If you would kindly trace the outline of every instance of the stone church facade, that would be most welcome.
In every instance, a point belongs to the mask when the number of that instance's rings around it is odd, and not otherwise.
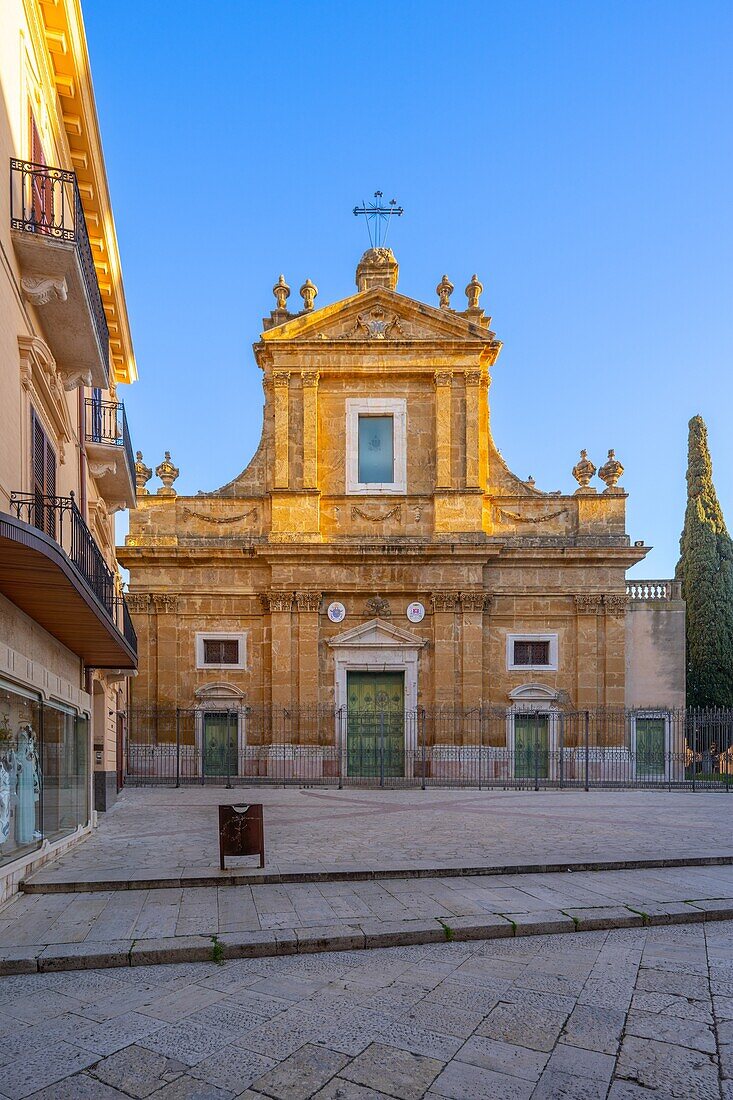
[[[181,708],[207,715],[235,707],[239,713],[345,713],[346,721],[320,720],[312,739],[328,750],[347,752],[343,739],[356,738],[357,719],[382,699],[393,712],[470,713],[482,708],[505,710],[509,719],[496,736],[513,743],[512,713],[645,706],[659,709],[684,704],[684,667],[679,658],[679,613],[670,654],[651,653],[665,629],[629,632],[626,571],[648,552],[626,534],[622,468],[612,452],[598,474],[584,452],[573,470],[578,486],[572,493],[547,493],[509,471],[491,436],[489,387],[501,347],[480,304],[481,285],[475,275],[466,288],[466,309],[453,308],[450,280],[442,277],[435,306],[413,300],[397,292],[398,265],[390,249],[369,249],[357,265],[357,294],[319,309],[309,279],[302,287],[303,310],[288,311],[289,288],[282,277],[273,289],[276,303],[253,350],[264,381],[264,421],[260,445],[245,471],[221,489],[186,498],[175,493],[176,470],[168,455],[157,471],[164,484],[154,493],[145,488],[151,472],[138,455],[138,501],[119,560],[130,572],[130,603],[138,636],[140,671],[133,688],[136,707]],[[651,678],[653,698],[629,698],[627,637],[643,638],[661,672]],[[410,738],[407,720],[397,722],[398,737]],[[240,720],[240,751],[248,735]]]

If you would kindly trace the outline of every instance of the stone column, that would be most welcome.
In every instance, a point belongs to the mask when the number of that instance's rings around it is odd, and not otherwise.
[[[140,674],[129,681],[130,697],[133,707],[148,707],[155,704],[155,639],[151,636],[152,632],[151,628],[154,623],[151,614],[152,608],[149,593],[128,593],[126,599],[138,640],[138,655]]]
[[[452,404],[452,373],[448,371],[436,371],[434,375],[435,387],[435,441],[436,463],[436,488],[444,489],[452,487],[451,466],[452,443],[451,438]]]
[[[483,656],[483,614],[488,597],[483,591],[461,592],[462,624],[462,705],[466,708],[478,707],[482,700]]]
[[[192,705],[190,700],[178,700],[178,655],[177,650],[178,600],[176,595],[156,593],[150,596],[152,607],[156,616],[157,662],[156,703],[160,706]]]
[[[455,615],[459,599],[458,592],[433,592],[432,597],[433,608],[434,650],[434,701],[436,706],[455,706],[456,698],[456,650]]]
[[[278,710],[291,707],[293,695],[292,639],[291,613],[293,600],[293,592],[271,592],[263,596],[263,604],[270,613],[271,623],[271,702],[273,709]]]
[[[624,594],[609,594],[604,596],[605,620],[605,692],[604,705],[611,707],[625,707],[625,680],[626,614],[629,598]]]
[[[479,370],[465,371],[465,406],[466,420],[465,437],[466,445],[465,468],[465,486],[470,489],[480,487],[480,406],[482,374]]]
[[[289,483],[289,373],[285,371],[275,371],[273,375],[274,397],[274,427],[275,441],[274,485],[276,489],[288,489]]]
[[[579,709],[596,707],[601,701],[598,694],[599,628],[599,617],[603,611],[603,596],[594,594],[577,594],[575,598],[576,618],[576,704]]]
[[[319,635],[319,612],[322,595],[320,591],[298,591],[295,596],[298,612],[298,682],[300,707],[313,707],[318,703],[319,675],[318,645]]]
[[[318,389],[319,371],[301,371],[303,394],[303,489],[318,489]]]

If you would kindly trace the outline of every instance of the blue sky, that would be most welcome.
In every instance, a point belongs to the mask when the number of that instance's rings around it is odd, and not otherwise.
[[[489,394],[495,440],[512,468],[545,490],[574,490],[570,471],[582,446],[599,466],[612,445],[627,469],[629,535],[655,546],[636,574],[665,577],[674,570],[684,509],[687,420],[700,412],[708,423],[717,488],[730,525],[733,521],[731,404],[733,347],[731,55],[733,7],[729,2],[521,2],[457,4],[429,1],[358,4],[319,0],[211,3],[85,0],[84,11],[140,378],[124,395],[135,443],[154,467],[168,448],[180,469],[179,492],[214,489],[244,468],[259,440],[262,393],[251,347],[273,302],[271,285],[283,271],[295,295],[307,275],[319,286],[318,306],[352,294],[355,265],[367,242],[365,227],[350,214],[355,203],[379,188],[406,208],[391,234],[403,293],[435,304],[435,287],[444,271],[456,285],[455,306],[474,270],[487,287],[482,300],[504,345]]]

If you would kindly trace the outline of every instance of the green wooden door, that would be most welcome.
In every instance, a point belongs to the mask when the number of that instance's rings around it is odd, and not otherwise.
[[[665,719],[661,717],[636,717],[636,774],[638,778],[664,777],[665,771]]]
[[[349,777],[396,777],[404,775],[404,672],[348,672],[347,684],[348,711],[347,738],[347,773]]]
[[[514,774],[516,778],[547,778],[549,774],[549,715],[532,715],[516,715],[514,721]]]
[[[237,712],[218,711],[203,714],[203,754],[204,776],[237,776]]]

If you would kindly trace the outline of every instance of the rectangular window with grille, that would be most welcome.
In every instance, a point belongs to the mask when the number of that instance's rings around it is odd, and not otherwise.
[[[514,644],[513,662],[514,666],[550,666],[550,640],[526,641],[516,640]]]
[[[239,649],[239,639],[203,639],[203,646],[204,665],[236,665],[240,664]]]

